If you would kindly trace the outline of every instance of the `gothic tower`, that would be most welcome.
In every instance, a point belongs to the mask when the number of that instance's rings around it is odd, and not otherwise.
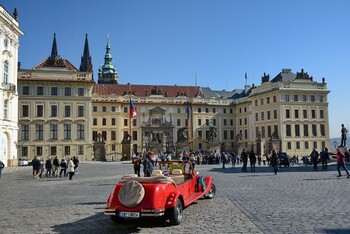
[[[86,34],[84,49],[83,56],[82,55],[81,60],[80,68],[79,70],[83,72],[92,72],[92,60],[89,51],[88,39],[88,35]]]

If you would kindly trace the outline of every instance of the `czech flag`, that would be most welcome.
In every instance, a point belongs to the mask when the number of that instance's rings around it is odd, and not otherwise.
[[[136,116],[137,115],[135,106],[134,105],[131,99],[130,100],[130,118],[132,118]]]

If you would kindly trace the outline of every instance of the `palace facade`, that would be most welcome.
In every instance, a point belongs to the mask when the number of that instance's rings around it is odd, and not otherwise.
[[[17,147],[18,125],[18,104],[17,81],[18,52],[19,42],[19,36],[25,35],[19,27],[19,23],[17,18],[18,14],[16,8],[11,15],[4,7],[0,5],[0,59],[1,63],[0,68],[0,160],[7,166],[17,165]]]
[[[108,40],[104,63],[98,70],[98,83],[94,83],[91,59],[86,36],[85,45],[80,69],[75,68],[69,61],[61,58],[57,52],[55,36],[51,55],[32,69],[19,69],[18,81],[19,89],[19,140],[18,155],[31,158],[35,156],[46,157],[50,156],[69,157],[76,155],[85,160],[113,160],[130,159],[131,154],[151,150],[157,152],[179,152],[192,150],[197,152],[228,151],[239,153],[244,149],[251,150],[258,154],[268,154],[274,149],[300,156],[309,155],[313,148],[329,147],[328,90],[324,77],[320,82],[316,81],[303,70],[294,74],[290,69],[284,69],[272,79],[266,73],[262,76],[260,85],[247,85],[241,89],[216,91],[208,87],[167,85],[120,84],[116,68],[112,63],[111,47]],[[130,101],[136,106],[137,116],[130,117]]]

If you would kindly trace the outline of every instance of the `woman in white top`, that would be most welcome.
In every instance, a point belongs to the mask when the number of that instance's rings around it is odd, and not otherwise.
[[[69,176],[69,180],[72,180],[72,178],[74,174],[74,163],[72,159],[69,159],[68,164],[68,170]]]

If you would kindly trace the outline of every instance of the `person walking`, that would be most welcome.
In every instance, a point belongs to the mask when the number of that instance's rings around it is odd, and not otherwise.
[[[78,171],[79,161],[78,156],[74,156],[72,160],[73,160],[74,166],[74,171],[75,175],[78,175]]]
[[[323,170],[327,170],[329,156],[328,149],[329,148],[325,147],[320,154],[321,159],[322,167]]]
[[[5,165],[0,159],[0,179],[1,177],[2,171],[5,166]]]
[[[46,172],[46,177],[52,176],[51,175],[52,166],[51,157],[47,157],[49,158],[47,159],[45,164]]]
[[[55,156],[52,163],[53,165],[53,170],[54,168],[53,175],[53,176],[57,177],[58,175],[59,165],[59,161],[57,157],[58,156]]]
[[[273,168],[274,174],[276,175],[278,171],[278,158],[277,154],[275,150],[273,150],[271,155],[270,164]]]
[[[250,164],[251,168],[251,172],[255,172],[256,157],[255,153],[252,151],[251,151],[249,155]]]
[[[62,172],[64,177],[65,175],[66,177],[67,169],[67,162],[65,158],[64,157],[61,161],[60,166],[61,169],[60,170],[59,176],[62,177]]]
[[[237,155],[233,152],[231,156],[231,160],[232,166],[234,169],[236,164],[237,159]]]
[[[37,179],[39,179],[39,175],[41,167],[41,163],[40,162],[37,158],[38,157],[34,157],[33,162],[32,160],[33,172],[33,176]]]
[[[74,164],[73,159],[69,159],[68,164],[68,170],[69,176],[69,180],[73,180],[72,179],[75,173],[75,168],[74,170],[75,165]]]
[[[247,168],[248,154],[246,153],[246,149],[243,149],[242,153],[241,154],[241,159],[243,163],[242,170],[242,172],[247,172]]]
[[[153,171],[153,163],[154,153],[151,151],[149,151],[143,162],[144,169],[143,167],[144,175],[146,177],[151,177],[151,175]]]
[[[346,167],[345,164],[345,155],[341,152],[339,148],[337,148],[337,152],[336,154],[332,153],[330,153],[328,154],[335,155],[336,155],[337,160],[337,164],[338,176],[336,177],[340,177],[342,176],[340,170],[340,168],[343,168],[347,174],[347,178],[349,178],[350,177],[349,172]]]
[[[319,155],[319,154],[317,150],[316,149],[315,147],[310,155],[312,161],[314,166],[314,169],[318,169],[317,166],[319,158],[318,159]]]
[[[139,156],[138,154],[134,156],[132,161],[134,169],[134,173],[139,177],[140,177],[140,175],[141,161],[140,154]]]

